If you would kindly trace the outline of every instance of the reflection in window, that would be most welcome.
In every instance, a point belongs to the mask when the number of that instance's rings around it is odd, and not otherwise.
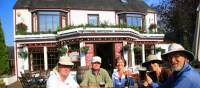
[[[56,31],[57,28],[59,28],[59,12],[39,12],[39,28],[40,32],[51,32]]]
[[[91,15],[92,14],[88,15],[88,24],[93,26],[97,26],[98,25],[99,17],[98,15],[93,15],[95,14]]]

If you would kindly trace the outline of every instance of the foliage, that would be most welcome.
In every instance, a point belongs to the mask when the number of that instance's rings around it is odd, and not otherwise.
[[[20,23],[16,25],[16,34],[26,34],[27,32],[27,27],[24,23]]]
[[[157,25],[155,24],[151,24],[149,27],[150,30],[156,29],[157,27]]]
[[[130,48],[130,46],[128,45],[126,45],[121,48],[125,51],[128,51]]]
[[[42,32],[32,32],[30,33],[25,31],[28,29],[24,30],[23,29],[24,29],[22,26],[22,29],[23,30],[16,31],[18,32],[15,34],[20,35],[30,35],[45,34],[57,34],[57,32],[61,31],[68,30],[76,28],[83,27],[84,29],[87,28],[94,28],[92,27],[97,28],[130,28],[136,31],[140,32],[141,30],[141,28],[140,27],[132,26],[127,26],[127,24],[126,23],[115,25],[109,24],[106,22],[104,22],[96,26],[87,24],[85,25],[83,24],[75,26],[76,25],[67,25],[63,28],[59,28],[57,27],[56,31],[52,31]]]
[[[81,52],[86,53],[88,52],[89,48],[88,46],[83,46],[85,47],[81,47],[80,50]]]
[[[185,47],[187,48],[192,47],[192,43],[190,42],[193,42],[194,32],[197,15],[197,14],[196,10],[199,3],[199,0],[161,0],[163,1],[159,4],[153,6],[156,10],[160,19],[162,19],[158,22],[162,28],[160,29],[164,29],[169,35],[165,35],[168,36],[165,40],[171,40],[178,43],[184,44]],[[169,34],[174,34],[174,37],[172,38],[167,38],[171,35]],[[183,43],[188,43],[188,45],[186,47],[185,44]],[[187,41],[189,42],[184,42]]]
[[[200,62],[196,60],[193,61],[189,63],[195,68],[200,68]]]
[[[66,54],[67,52],[67,48],[61,47],[59,48],[57,48],[59,55],[60,56],[62,56]]]
[[[140,46],[135,46],[134,48],[134,52],[140,52],[142,50]]]
[[[103,27],[104,28],[109,26],[108,21],[107,23],[106,21],[102,23],[101,22],[99,26]]]
[[[28,53],[29,52],[25,51],[22,50],[18,52],[19,57],[23,59],[26,59],[28,57]]]
[[[0,88],[6,88],[5,82],[2,80],[0,80]]]
[[[9,70],[9,66],[8,55],[8,51],[6,46],[5,43],[3,30],[1,24],[1,20],[0,22],[0,51],[1,49],[0,54],[0,67],[1,71],[0,69],[0,75],[7,74]]]
[[[155,48],[155,52],[158,53],[159,52],[164,53],[165,50],[160,47],[156,47],[158,48]]]

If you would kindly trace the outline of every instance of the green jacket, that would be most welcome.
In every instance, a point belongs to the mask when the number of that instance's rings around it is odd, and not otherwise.
[[[94,74],[91,69],[85,72],[83,80],[80,85],[80,86],[84,87],[93,86],[99,86],[99,84],[101,81],[105,82],[105,87],[113,87],[111,78],[110,77],[108,73],[105,69],[101,68],[100,69],[99,74],[97,75]]]

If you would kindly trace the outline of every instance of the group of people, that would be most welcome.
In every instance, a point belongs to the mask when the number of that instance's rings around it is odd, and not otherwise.
[[[117,70],[112,73],[112,78],[111,78],[106,70],[100,67],[102,62],[100,57],[99,56],[95,56],[91,59],[91,63],[92,67],[84,73],[83,81],[79,84],[70,76],[70,72],[73,65],[74,65],[71,61],[70,57],[66,56],[61,57],[58,62],[57,69],[52,71],[50,76],[47,81],[47,88],[113,88],[111,87],[118,88],[124,88],[128,85],[128,88],[133,88],[135,83],[137,82],[139,88],[200,88],[200,73],[197,71],[188,63],[195,59],[194,58],[193,54],[189,51],[185,50],[180,44],[172,43],[169,47],[167,52],[161,55],[161,56],[163,60],[157,58],[156,55],[149,55],[146,60],[146,62],[142,63],[142,66],[147,68],[149,70],[144,74],[146,75],[141,76],[141,72],[140,74],[129,71],[125,69],[126,63],[125,59],[122,57],[118,57],[116,60],[116,66]],[[162,67],[163,61],[166,61],[169,65],[170,68],[165,68],[163,65]]]

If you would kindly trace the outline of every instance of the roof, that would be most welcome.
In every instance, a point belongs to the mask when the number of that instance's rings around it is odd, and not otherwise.
[[[142,0],[127,0],[128,3],[124,3],[120,0],[17,0],[16,5],[15,3],[14,9],[67,9],[65,10],[70,9],[87,10],[99,10],[120,11],[135,11],[144,12],[149,10],[153,10]]]

